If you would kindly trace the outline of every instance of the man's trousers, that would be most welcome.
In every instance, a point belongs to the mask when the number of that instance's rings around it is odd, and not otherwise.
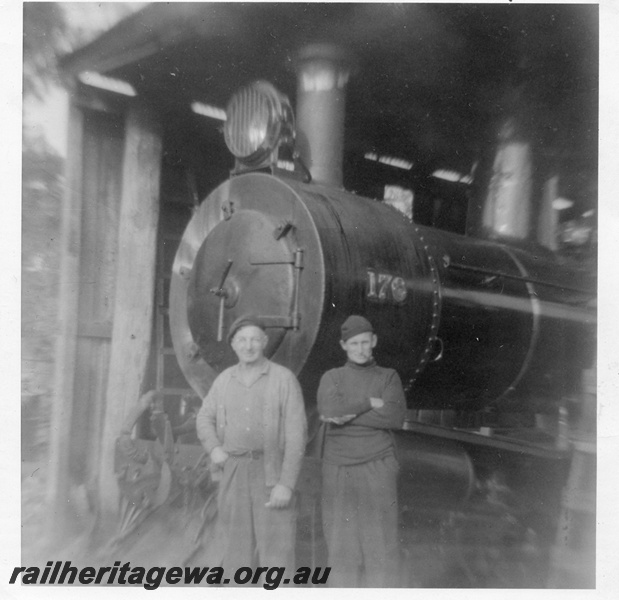
[[[329,553],[328,566],[332,567],[329,583],[331,587],[397,587],[399,582],[399,559],[397,481],[398,463],[394,456],[390,455],[382,459],[351,466],[340,466],[323,463],[323,500],[322,504],[324,532]]]
[[[218,541],[222,553],[225,577],[233,581],[234,573],[239,567],[285,567],[291,580],[294,574],[295,560],[296,511],[294,496],[289,506],[285,508],[269,508],[264,505],[270,500],[271,489],[265,485],[265,473],[263,455],[253,458],[248,455],[236,457],[232,456],[224,463],[222,479],[219,484],[218,509]]]

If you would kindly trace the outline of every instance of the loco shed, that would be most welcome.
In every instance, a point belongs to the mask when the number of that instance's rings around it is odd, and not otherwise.
[[[189,527],[179,514],[187,496],[201,503],[212,490],[199,446],[192,442],[191,413],[218,373],[235,359],[225,340],[229,324],[244,312],[258,313],[268,323],[268,356],[297,373],[304,395],[313,434],[316,424],[315,389],[323,371],[342,361],[337,343],[339,325],[349,313],[365,314],[376,326],[379,362],[399,371],[407,391],[408,414],[404,430],[396,432],[402,469],[400,481],[403,580],[394,584],[423,587],[591,585],[592,547],[589,536],[579,556],[584,566],[567,575],[573,542],[556,540],[562,517],[578,521],[590,533],[594,494],[587,476],[594,461],[596,277],[591,263],[557,252],[551,206],[561,177],[583,157],[571,158],[557,171],[556,139],[544,147],[546,154],[533,155],[531,128],[543,122],[544,111],[536,111],[538,122],[522,125],[520,97],[502,100],[506,113],[492,114],[492,128],[507,120],[498,138],[486,131],[470,144],[471,124],[458,137],[452,124],[407,147],[402,132],[423,121],[420,108],[382,82],[379,65],[409,90],[419,80],[392,67],[423,45],[419,38],[398,49],[406,37],[403,27],[422,17],[430,32],[449,12],[408,7],[380,23],[402,21],[383,52],[366,25],[381,8],[355,7],[150,6],[63,62],[66,73],[73,76],[73,146],[66,217],[65,326],[58,370],[63,409],[56,417],[56,456],[49,497],[60,508],[78,489],[94,490],[98,516],[110,532],[122,523],[112,543],[130,557],[136,538],[156,535],[158,520],[178,523],[179,538]],[[322,548],[318,507],[320,489],[311,445],[301,489],[299,560],[320,562]],[[462,182],[436,184],[433,151],[442,139],[441,155],[475,174],[473,186]],[[382,199],[384,183],[415,189],[410,215],[398,210]],[[365,158],[386,156],[414,146],[415,167],[408,172]],[[137,97],[120,98],[117,92],[100,90],[84,72],[130,83]],[[148,389],[157,389],[160,402],[149,415],[135,408],[137,398]],[[272,49],[247,25],[256,19],[280,41]],[[133,456],[152,457],[139,468],[117,449],[121,430]],[[70,282],[96,272],[97,289],[72,291]],[[575,511],[564,491],[576,488],[587,501]],[[190,542],[192,562],[203,548],[201,538]],[[372,114],[362,124],[354,122],[366,102]],[[164,545],[142,542],[142,552],[164,551]],[[472,98],[473,83],[462,81],[463,97]],[[424,87],[427,102],[436,97],[432,81]],[[449,16],[448,37],[463,12]],[[474,68],[491,81],[500,71]],[[113,240],[95,226],[98,222],[114,230]],[[388,125],[377,127],[384,108]],[[450,113],[446,99],[437,110]]]

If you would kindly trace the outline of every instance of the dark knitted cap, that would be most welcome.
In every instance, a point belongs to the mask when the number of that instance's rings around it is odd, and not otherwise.
[[[372,325],[366,318],[358,315],[353,315],[348,317],[341,327],[341,340],[345,342],[349,339],[361,333],[369,332],[374,333]]]
[[[264,322],[258,317],[254,315],[243,315],[235,320],[230,327],[227,337],[228,344],[231,344],[233,338],[237,331],[246,326],[256,326],[264,331],[266,330]]]

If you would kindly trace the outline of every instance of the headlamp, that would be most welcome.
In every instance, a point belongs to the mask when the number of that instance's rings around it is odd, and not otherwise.
[[[273,152],[281,142],[290,140],[294,130],[292,109],[287,98],[281,94],[268,82],[258,81],[242,89],[231,98],[226,110],[227,118],[224,127],[224,135],[227,146],[240,163],[249,167],[258,167],[267,162]]]

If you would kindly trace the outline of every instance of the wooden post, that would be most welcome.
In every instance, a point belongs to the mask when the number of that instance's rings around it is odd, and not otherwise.
[[[162,146],[160,130],[153,111],[142,105],[136,104],[129,109],[126,124],[120,227],[118,241],[118,264],[113,319],[112,341],[103,429],[102,448],[99,473],[99,490],[100,514],[105,522],[114,516],[118,509],[118,487],[113,470],[115,441],[128,412],[137,402],[141,392],[151,346],[153,319],[157,230],[159,214],[159,187]]]
[[[59,288],[59,334],[56,349],[54,399],[51,419],[49,472],[47,486],[47,500],[51,512],[49,520],[50,534],[54,537],[64,535],[70,482],[71,433],[74,395],[74,380],[78,321],[76,317],[78,310],[80,279],[79,275],[80,263],[82,201],[82,160],[83,112],[72,103],[69,114],[69,146],[77,150],[70,152],[67,164],[64,206],[62,218],[60,283]]]

